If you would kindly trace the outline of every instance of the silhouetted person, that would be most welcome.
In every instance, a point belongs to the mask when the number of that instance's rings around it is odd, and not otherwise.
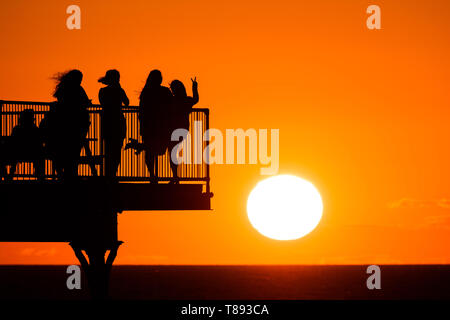
[[[189,130],[189,116],[192,110],[194,105],[198,103],[199,99],[198,88],[198,84],[195,77],[194,79],[191,79],[192,83],[192,87],[193,97],[187,96],[186,89],[184,85],[181,81],[177,80],[173,80],[170,85],[171,90],[173,95],[173,100],[171,116],[171,131],[178,129],[182,129]],[[170,162],[173,178],[172,183],[178,183],[177,164],[171,160]],[[180,142],[175,141],[171,141],[169,151],[171,155],[171,149]]]
[[[157,163],[157,157],[164,154],[169,145],[170,137],[170,111],[172,100],[172,94],[169,88],[161,86],[162,80],[162,76],[160,70],[154,70],[150,72],[145,85],[140,95],[140,127],[145,153],[145,158],[152,182],[156,181],[156,177],[158,172]]]
[[[9,175],[13,176],[15,172],[17,163],[21,161],[32,161],[34,166],[35,174],[39,179],[42,179],[44,175],[44,164],[43,143],[41,134],[39,129],[35,123],[34,113],[32,109],[26,109],[20,113],[18,123],[13,129],[11,134],[11,138],[9,141],[9,145],[8,152],[10,152],[9,158],[11,159],[10,166],[11,164]]]
[[[101,127],[102,131],[102,137],[104,141],[105,151],[105,168],[106,176],[111,178],[116,176],[116,173],[121,160],[121,151],[126,134],[126,125],[125,118],[122,112],[122,105],[129,106],[129,100],[125,92],[120,85],[120,73],[116,70],[108,70],[105,76],[97,80],[107,86],[102,88],[99,90],[99,100],[102,107]]]
[[[81,85],[83,74],[78,70],[71,70],[56,77],[57,83],[54,96],[58,101],[54,108],[49,132],[49,138],[55,165],[57,171],[64,178],[72,178],[78,175],[78,166],[81,150],[86,142],[86,137],[90,124],[89,114],[87,108],[91,103]]]

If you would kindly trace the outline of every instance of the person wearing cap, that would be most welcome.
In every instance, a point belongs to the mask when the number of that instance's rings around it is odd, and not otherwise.
[[[126,136],[126,125],[125,118],[122,112],[122,106],[129,106],[129,100],[125,92],[120,85],[120,73],[116,70],[108,70],[103,78],[102,76],[97,82],[107,85],[99,90],[99,100],[102,107],[101,122],[102,137],[104,142],[105,152],[105,175],[110,178],[116,177],[117,172],[121,159],[121,152],[124,140]]]

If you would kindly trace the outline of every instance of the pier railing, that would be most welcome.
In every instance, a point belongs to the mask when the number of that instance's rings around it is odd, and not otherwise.
[[[91,123],[87,137],[89,148],[82,150],[78,171],[79,176],[87,179],[97,175],[102,176],[104,172],[104,153],[103,142],[100,134],[101,130],[101,106],[93,105],[88,108]],[[0,100],[0,129],[2,142],[6,140],[11,134],[13,128],[17,125],[20,112],[26,109],[33,109],[37,127],[50,108],[51,103],[44,102],[12,101]],[[117,174],[119,182],[144,181],[150,180],[144,157],[144,152],[136,155],[134,149],[122,149],[121,162]],[[196,150],[205,150],[208,142],[203,138],[209,127],[209,109],[196,107],[190,115],[190,125],[189,132],[191,137],[190,154],[194,156]],[[183,163],[178,166],[178,174],[180,182],[203,183],[206,187],[206,191],[209,192],[209,164],[203,160],[189,163]],[[125,117],[127,126],[125,143],[131,139],[141,140],[137,106],[129,106],[122,109]],[[170,149],[163,155],[158,157],[158,170],[157,179],[162,182],[169,181],[172,177],[170,166]],[[24,161],[18,163],[14,174],[10,178],[14,180],[31,180],[36,179],[32,163]],[[45,159],[45,180],[51,180],[56,179],[51,160]]]

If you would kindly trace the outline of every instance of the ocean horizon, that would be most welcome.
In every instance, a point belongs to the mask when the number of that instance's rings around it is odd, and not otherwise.
[[[427,299],[450,299],[450,294],[447,287],[450,279],[450,265],[379,265],[381,270],[381,289],[368,289],[366,283],[368,276],[367,269],[368,265],[113,265],[110,277],[109,295],[111,299],[124,300],[349,300],[394,300]],[[81,274],[81,289],[69,290],[66,285],[67,275],[67,265],[0,265],[0,299],[51,300],[85,300],[90,298],[85,275]]]

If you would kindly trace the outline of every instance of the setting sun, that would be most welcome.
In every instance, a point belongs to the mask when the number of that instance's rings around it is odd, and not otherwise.
[[[322,216],[323,206],[321,196],[315,187],[309,182],[303,179],[289,175],[279,175],[264,180],[258,183],[249,196],[247,204],[247,210],[249,219],[254,228],[267,237],[278,240],[294,240],[302,237],[314,230],[318,224]]]

